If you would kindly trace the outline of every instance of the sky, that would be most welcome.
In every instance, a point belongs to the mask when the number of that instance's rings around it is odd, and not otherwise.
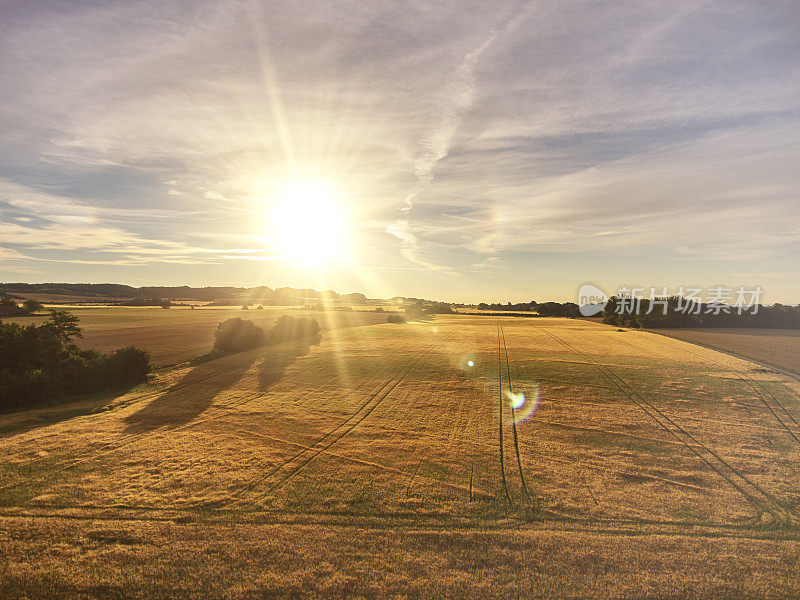
[[[619,1],[447,2],[194,0],[56,1],[0,0],[0,282],[111,282],[135,285],[256,285],[328,288],[380,297],[399,295],[458,301],[574,300],[580,285],[590,282],[610,292],[620,287],[762,287],[762,302],[800,303],[800,5],[795,1]],[[306,235],[320,265],[287,254],[286,239]],[[336,211],[289,197],[298,184],[320,190]],[[342,253],[319,226],[335,223],[344,237]],[[294,219],[275,216],[280,203],[294,211]]]

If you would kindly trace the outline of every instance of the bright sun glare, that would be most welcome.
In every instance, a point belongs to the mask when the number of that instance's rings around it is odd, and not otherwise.
[[[325,184],[314,181],[295,181],[284,186],[273,200],[273,207],[268,219],[272,237],[278,251],[284,259],[307,265],[321,266],[345,259],[346,249],[345,222],[343,209],[335,190]]]

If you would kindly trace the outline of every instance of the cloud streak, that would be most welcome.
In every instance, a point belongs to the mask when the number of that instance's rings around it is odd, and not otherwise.
[[[500,296],[545,281],[552,296],[567,294],[572,281],[619,277],[620,269],[646,279],[654,271],[717,281],[736,274],[792,273],[800,244],[797,165],[800,133],[800,15],[790,3],[690,1],[669,9],[650,3],[538,2],[534,4],[469,2],[383,4],[240,0],[161,3],[139,0],[131,2],[76,3],[66,12],[55,2],[5,2],[0,9],[0,130],[0,258],[4,267],[40,271],[42,276],[173,282],[189,273],[198,280],[300,284],[297,268],[276,262],[264,226],[272,191],[289,177],[309,175],[339,182],[346,198],[361,263],[398,275],[371,292],[435,296],[443,273],[463,273],[448,280],[448,289],[467,299],[488,288]],[[792,277],[771,277],[781,295],[800,297]],[[46,261],[71,261],[86,268],[61,272]],[[491,275],[507,273],[507,285]]]

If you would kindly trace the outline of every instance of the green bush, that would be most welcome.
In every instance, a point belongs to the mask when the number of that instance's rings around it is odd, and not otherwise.
[[[320,325],[316,319],[303,317],[299,318],[283,315],[279,319],[269,334],[269,339],[271,343],[279,343],[296,339],[311,337],[319,337],[321,330]]]
[[[318,343],[320,339],[321,329],[316,319],[310,318],[298,318],[285,315],[279,318],[275,326],[267,332],[253,322],[239,318],[232,318],[220,323],[215,332],[214,347],[212,351],[197,357],[193,360],[193,364],[198,364],[226,355],[245,351],[268,344],[275,344],[298,339],[311,339],[312,343]]]
[[[240,352],[257,347],[265,343],[265,335],[263,330],[250,321],[239,318],[231,318],[220,323],[215,332],[214,350],[222,354],[228,354]]]
[[[98,362],[100,378],[105,380],[110,385],[129,385],[134,384],[144,379],[150,369],[150,358],[148,353],[132,345],[103,356]]]
[[[397,314],[389,314],[386,319],[387,323],[394,323],[398,324],[403,323],[407,320],[401,315]]]

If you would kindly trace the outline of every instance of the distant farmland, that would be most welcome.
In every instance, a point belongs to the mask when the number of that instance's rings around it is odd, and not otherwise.
[[[795,374],[800,374],[800,330],[783,329],[735,328],[706,328],[702,329],[677,329],[655,330],[662,334],[729,352],[757,361],[766,363]]]
[[[733,357],[651,333],[626,331],[582,320],[440,316],[428,323],[331,328],[317,347],[296,343],[268,347],[161,374],[157,381],[96,406],[98,411],[44,427],[13,430],[20,417],[0,416],[7,428],[0,441],[0,553],[8,565],[0,576],[0,595],[45,598],[120,593],[143,598],[202,595],[233,598],[290,597],[529,598],[567,596],[703,598],[800,595],[800,477],[800,382]],[[197,318],[191,311],[151,311],[158,319]]]
[[[171,366],[191,359],[210,350],[213,343],[213,333],[219,322],[232,317],[247,318],[266,328],[270,328],[282,314],[287,314],[317,318],[324,329],[330,329],[382,322],[386,322],[386,314],[355,311],[350,312],[338,311],[319,312],[290,307],[266,307],[262,310],[251,309],[245,312],[239,307],[222,307],[189,309],[180,305],[167,310],[155,307],[107,307],[66,307],[80,318],[80,326],[84,328],[84,338],[74,340],[81,348],[93,348],[103,351],[110,351],[123,346],[135,345],[148,351],[158,367]],[[47,316],[37,317],[18,317],[5,319],[23,324],[44,322]]]

